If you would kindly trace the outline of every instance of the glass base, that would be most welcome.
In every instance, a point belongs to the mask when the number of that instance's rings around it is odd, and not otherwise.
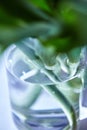
[[[13,114],[13,119],[18,129],[19,130],[63,130],[66,126],[67,128],[68,122],[67,118],[63,115],[64,116],[60,116],[62,117],[58,119],[58,117],[54,118],[56,117],[51,118],[49,117],[38,117],[38,119],[33,118],[35,119],[30,118],[32,117],[28,118],[27,118],[24,120],[19,117],[15,114],[13,112],[12,116]]]

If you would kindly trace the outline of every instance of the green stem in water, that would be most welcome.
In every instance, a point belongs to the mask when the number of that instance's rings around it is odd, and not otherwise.
[[[53,98],[57,100],[58,103],[59,101],[60,105],[65,113],[68,119],[70,124],[71,130],[76,130],[77,126],[76,119],[75,111],[74,111],[73,107],[63,94],[57,89],[59,88],[55,88],[57,87],[53,85],[45,86],[41,85],[43,88],[44,89],[52,96],[53,96]]]

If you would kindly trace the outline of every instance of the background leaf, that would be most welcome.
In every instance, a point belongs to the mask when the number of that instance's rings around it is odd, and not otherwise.
[[[26,1],[21,0],[17,1],[18,0],[13,1],[9,0],[1,0],[0,3],[0,45],[1,50],[2,50],[12,43],[27,37],[29,37],[31,36],[39,38],[41,40],[43,45],[48,46],[54,46],[54,49],[55,47],[57,51],[68,51],[74,47],[78,46],[82,46],[87,43],[87,2],[83,0],[84,1],[72,0],[65,0],[67,1],[61,0],[42,0],[38,1],[34,0],[24,0]],[[43,26],[42,24],[44,23],[44,27],[41,26]],[[37,25],[38,23],[38,27]],[[31,28],[32,26],[32,30]],[[37,35],[36,33],[37,31]]]

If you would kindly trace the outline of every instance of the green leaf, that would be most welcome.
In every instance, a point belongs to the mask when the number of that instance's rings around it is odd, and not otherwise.
[[[76,0],[72,1],[74,0],[69,1],[71,2],[67,1],[71,4],[71,7],[75,10],[84,14],[87,14],[87,1],[83,0],[77,1],[79,0],[74,1]]]
[[[31,3],[42,10],[47,11],[45,12],[50,12],[51,11],[47,3],[47,0],[38,0],[40,1],[33,0],[29,0]]]
[[[14,18],[19,18],[23,20],[24,21],[25,21],[29,22],[33,20],[33,21],[36,20],[34,21],[41,20],[49,20],[49,16],[41,11],[39,8],[37,8],[32,4],[28,1],[26,0],[25,1],[21,0],[17,1],[18,0],[13,1],[9,0],[5,1],[7,0],[1,0],[0,3],[0,7],[4,9],[8,15],[9,13],[10,15],[16,17]]]
[[[56,8],[58,8],[60,4],[62,1],[63,0],[46,0],[50,8],[56,10]]]
[[[58,30],[56,30],[56,28],[53,24],[45,22],[34,22],[36,23],[32,23],[28,25],[27,24],[23,24],[26,26],[13,26],[15,27],[11,26],[7,26],[3,25],[5,26],[0,26],[0,43],[2,47],[2,50],[6,48],[6,47],[14,42],[21,41],[19,40],[24,38],[31,37],[36,37],[43,40],[46,38],[50,37],[51,35],[55,35],[55,32],[56,34]]]
[[[69,1],[66,1],[68,2],[62,4],[60,8],[59,10],[58,8],[59,14],[58,13],[59,22],[61,19],[61,23],[64,23],[60,26],[62,26],[62,30],[61,35],[59,35],[52,37],[49,39],[47,39],[47,41],[43,43],[46,46],[53,46],[57,52],[65,52],[70,50],[76,47],[83,46],[86,44],[87,44],[87,7],[86,9],[87,5],[87,2],[82,2],[82,1],[80,2],[70,1],[70,4]],[[76,8],[77,6],[77,10]],[[84,8],[85,6],[85,10]]]
[[[31,1],[25,0],[26,1],[21,0],[17,1],[18,0],[13,1],[9,0],[1,0],[0,3],[0,41],[1,45],[3,42],[2,48],[4,48],[16,41],[30,36],[40,38],[40,39],[44,45],[50,46],[54,46],[58,51],[68,51],[74,47],[82,45],[82,46],[87,43],[87,7],[87,2],[81,0],[79,3],[79,1],[67,0],[68,1],[60,0],[62,1],[56,0],[44,0],[40,1],[30,0]],[[46,22],[46,26],[44,27],[41,26],[43,25],[39,25],[40,23],[42,24],[43,23]],[[55,8],[55,9],[52,8],[56,7]],[[37,31],[37,35],[36,33]]]

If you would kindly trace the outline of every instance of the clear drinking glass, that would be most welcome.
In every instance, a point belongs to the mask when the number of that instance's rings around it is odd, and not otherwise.
[[[21,41],[20,42],[16,47],[16,45],[12,45],[8,50],[6,54],[6,68],[8,80],[8,84],[11,104],[12,112],[13,119],[16,125],[19,130],[77,130],[77,126],[79,121],[79,109],[80,93],[82,92],[84,68],[85,64],[84,56],[85,54],[85,49],[78,48],[75,50],[66,54],[61,53],[55,54],[55,50],[43,47],[37,39],[28,38]],[[73,51],[74,53],[74,60],[71,60],[72,54]],[[76,58],[78,55],[77,59]],[[76,56],[75,55],[76,52]]]

